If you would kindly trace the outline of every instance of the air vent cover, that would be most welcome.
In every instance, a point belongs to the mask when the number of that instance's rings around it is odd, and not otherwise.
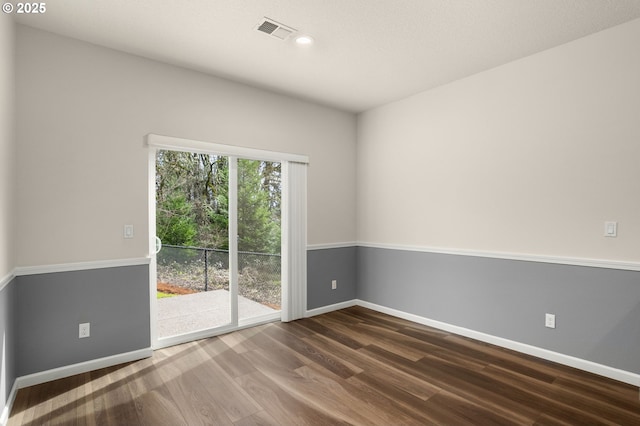
[[[256,31],[257,30],[280,40],[285,40],[292,34],[297,30],[293,29],[270,19],[265,17],[260,22],[256,27]]]

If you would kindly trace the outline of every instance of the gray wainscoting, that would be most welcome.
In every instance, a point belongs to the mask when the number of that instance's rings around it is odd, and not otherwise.
[[[17,293],[15,277],[0,292],[0,382],[4,386],[0,391],[0,415],[5,408],[12,387],[17,376],[17,370],[15,354],[16,341]]]
[[[600,268],[397,250],[362,247],[357,248],[357,298],[369,302],[435,320],[546,349],[635,373],[640,373],[640,272]],[[545,313],[556,314],[556,329],[549,329],[544,326]]]
[[[21,276],[17,280],[17,375],[21,376],[150,347],[149,265],[140,265]],[[90,322],[90,337],[78,339],[78,324]]]
[[[356,259],[357,247],[347,247],[307,250],[307,310],[356,299],[356,286],[357,282],[356,271]],[[337,288],[332,291],[331,284],[332,280],[337,280]]]

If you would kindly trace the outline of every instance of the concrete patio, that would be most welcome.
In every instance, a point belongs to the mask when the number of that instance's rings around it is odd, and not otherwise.
[[[157,300],[158,313],[157,330],[159,338],[174,336],[190,332],[221,326],[230,323],[229,291],[223,290],[210,291],[164,298]],[[271,308],[238,295],[238,315],[241,320],[278,312]]]

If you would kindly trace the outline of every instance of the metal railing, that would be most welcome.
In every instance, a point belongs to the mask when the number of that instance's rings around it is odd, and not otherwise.
[[[182,289],[187,293],[224,289],[229,290],[229,250],[185,246],[163,245],[157,256],[157,268],[158,282]],[[279,254],[238,251],[238,270],[239,294],[258,302],[276,306],[280,305],[281,255]]]

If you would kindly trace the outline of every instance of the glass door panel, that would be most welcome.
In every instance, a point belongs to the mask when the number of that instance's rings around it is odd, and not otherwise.
[[[229,182],[228,157],[213,155],[159,150],[156,157],[156,233],[162,240],[162,248],[157,255],[157,335],[159,339],[181,335],[231,324],[231,305],[229,293],[229,238],[228,233],[229,213],[228,194]]]
[[[238,159],[237,168],[237,188],[238,288],[238,319],[240,323],[278,316],[281,309],[281,163],[243,159]]]

